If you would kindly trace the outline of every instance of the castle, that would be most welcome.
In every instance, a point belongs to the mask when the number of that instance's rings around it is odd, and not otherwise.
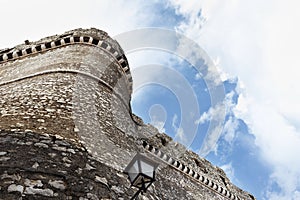
[[[35,42],[26,42],[13,48],[0,50],[0,199],[78,199],[82,200],[111,199],[130,199],[137,190],[131,187],[127,174],[123,171],[136,153],[140,152],[150,157],[160,163],[156,173],[156,181],[151,185],[146,193],[140,195],[140,199],[184,199],[209,200],[216,199],[251,200],[255,199],[252,195],[233,185],[222,170],[175,142],[169,136],[159,133],[153,126],[143,124],[142,120],[131,112],[130,101],[132,90],[132,79],[128,63],[123,51],[117,42],[111,38],[103,31],[93,28],[89,29],[76,29],[63,34],[47,37]]]

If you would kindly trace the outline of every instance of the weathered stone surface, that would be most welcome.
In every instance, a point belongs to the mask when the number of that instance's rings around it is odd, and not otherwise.
[[[251,195],[233,185],[222,170],[214,166],[194,153],[186,150],[182,145],[176,143],[168,136],[160,133],[152,126],[143,124],[142,120],[131,113],[130,103],[132,83],[127,61],[120,46],[104,32],[96,29],[77,29],[64,34],[48,37],[36,42],[18,46],[7,51],[0,51],[0,199],[125,199],[130,199],[137,190],[131,187],[124,169],[137,152],[143,152],[160,163],[156,173],[156,180],[146,193],[140,195],[140,199],[148,200],[169,199],[254,199]]]
[[[21,185],[11,184],[13,185],[9,185],[7,190],[9,193],[14,192],[16,192],[23,193],[24,187]]]

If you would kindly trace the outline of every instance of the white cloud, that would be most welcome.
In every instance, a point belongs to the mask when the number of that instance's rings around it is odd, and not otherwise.
[[[300,150],[300,122],[299,118],[300,112],[300,90],[296,87],[300,86],[299,71],[300,62],[299,58],[300,32],[300,24],[299,1],[294,0],[286,1],[281,0],[275,1],[243,1],[231,0],[224,2],[213,0],[204,0],[198,3],[187,3],[182,0],[170,0],[178,7],[177,12],[182,13],[186,16],[190,16],[188,23],[182,24],[179,28],[183,33],[197,41],[208,53],[211,58],[220,58],[220,68],[231,75],[236,75],[244,86],[235,113],[245,121],[256,138],[256,143],[260,149],[261,157],[274,169],[269,183],[276,183],[281,190],[274,192],[270,186],[266,199],[294,199],[299,195],[300,179],[300,160],[297,154]],[[193,19],[200,9],[205,19],[199,20]],[[209,117],[204,115],[203,120]]]
[[[156,120],[155,118],[152,122],[151,120],[151,124],[155,127],[157,128],[160,133],[165,133],[165,127],[164,129],[165,122]]]
[[[0,17],[2,19],[2,27],[6,27],[1,29],[0,48],[12,47],[23,42],[27,39],[34,41],[47,36],[56,34],[60,34],[68,30],[79,28],[86,28],[95,27],[104,30],[111,36],[142,26],[147,26],[151,23],[155,16],[147,8],[147,3],[135,0],[131,1],[127,1],[121,0],[116,3],[112,3],[108,0],[103,0],[99,1],[95,0],[91,0],[87,2],[78,0],[66,0],[62,1],[58,0],[47,0],[41,1],[37,0],[17,1],[3,0],[1,3],[1,8]]]
[[[299,171],[300,165],[300,159],[298,155],[299,150],[300,138],[299,132],[297,132],[295,128],[278,112],[268,105],[255,103],[257,104],[250,106],[249,113],[247,117],[249,121],[245,121],[249,124],[251,124],[250,128],[256,137],[256,144],[260,147],[264,161],[272,166],[273,170],[270,179],[270,184],[277,184],[282,190],[279,192],[269,192],[269,199],[280,199],[280,197],[287,199],[292,199],[293,194],[300,186],[300,175]]]
[[[235,174],[234,169],[231,162],[229,163],[228,163],[224,165],[220,166],[220,167],[226,174],[231,181],[234,180],[235,180]]]
[[[203,77],[206,83],[208,88],[213,89],[222,84],[222,81],[220,72],[216,66],[217,62],[218,64],[218,59],[212,60],[210,58],[206,53],[199,45],[198,43],[182,34],[183,35],[177,34],[178,39],[179,40],[175,42],[178,43],[176,50],[176,53],[189,62]]]
[[[172,119],[172,127],[175,131],[177,128],[176,122],[177,124],[178,122],[178,116],[175,114]]]
[[[300,199],[300,191],[295,191],[293,195],[293,199],[295,200]]]
[[[236,118],[232,117],[230,117],[226,122],[224,126],[223,132],[224,136],[224,140],[230,144],[232,144],[232,143],[234,140],[236,133],[236,131],[238,128],[239,123],[238,122]]]
[[[194,122],[197,124],[203,124],[208,121],[211,120],[211,119],[213,115],[212,113],[215,113],[215,110],[217,110],[211,107],[208,112],[204,112],[201,116],[201,117]]]
[[[176,124],[178,123],[178,116],[175,114],[172,119],[172,127],[175,133],[175,135],[174,140],[186,145],[190,142],[188,136],[187,134],[186,136],[182,127],[178,127]]]
[[[219,114],[225,112],[225,108],[223,103],[220,103],[213,107],[210,107],[209,110],[201,115],[200,118],[195,121],[196,124],[202,124],[208,122],[209,124],[209,128],[205,136],[205,138],[199,151],[199,154],[204,157],[205,156],[212,151],[216,152],[217,148],[217,142],[221,135],[223,127],[223,122],[224,118]]]
[[[166,120],[167,120],[167,112],[163,106],[159,104],[155,104],[151,106],[149,110],[149,115],[151,119],[151,122],[150,122],[153,126],[157,128],[160,133],[164,133],[165,132],[165,128],[164,128]]]
[[[185,133],[184,132],[183,128],[182,127],[178,127],[176,130],[176,134],[175,135],[174,140],[180,142],[181,144],[188,145],[189,143],[189,142]]]
[[[226,94],[225,98],[222,102],[217,104],[216,106],[210,107],[208,111],[203,113],[200,117],[200,118],[195,121],[196,124],[200,124],[209,123],[209,128],[202,145],[200,151],[199,149],[199,154],[204,157],[210,153],[212,151],[214,151],[217,155],[217,143],[223,132],[224,132],[225,136],[224,136],[228,141],[229,143],[229,140],[233,140],[235,133],[235,132],[238,127],[238,123],[235,119],[231,118],[225,122],[225,120],[223,116],[227,114],[224,113],[230,113],[234,107],[234,104],[232,99],[234,94],[234,92],[229,92],[231,93]]]

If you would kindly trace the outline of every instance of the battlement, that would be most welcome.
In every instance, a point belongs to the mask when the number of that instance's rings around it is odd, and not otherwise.
[[[83,45],[91,45],[98,48],[104,50],[107,54],[112,56],[118,63],[123,70],[127,77],[129,82],[128,87],[130,94],[132,93],[132,79],[127,59],[125,56],[123,51],[117,42],[108,36],[106,32],[91,28],[93,29],[76,29],[65,33],[61,35],[57,35],[44,38],[36,42],[25,41],[25,44],[19,45],[14,48],[8,49],[0,50],[0,65],[6,63],[27,58],[27,57],[53,50],[57,48],[61,48],[66,46],[78,44]]]

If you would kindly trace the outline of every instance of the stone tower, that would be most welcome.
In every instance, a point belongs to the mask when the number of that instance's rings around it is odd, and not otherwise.
[[[204,159],[198,157],[195,153],[185,150],[183,146],[174,142],[171,138],[164,134],[160,134],[154,127],[145,124],[136,116],[131,113],[130,102],[132,87],[132,80],[127,60],[119,44],[104,32],[93,28],[91,29],[76,29],[63,34],[44,38],[36,42],[26,42],[11,49],[0,50],[0,199],[130,199],[137,190],[131,187],[124,169],[137,152],[142,152],[161,164],[156,171],[156,181],[140,199],[255,199],[254,197],[233,185],[222,170],[212,165]]]

